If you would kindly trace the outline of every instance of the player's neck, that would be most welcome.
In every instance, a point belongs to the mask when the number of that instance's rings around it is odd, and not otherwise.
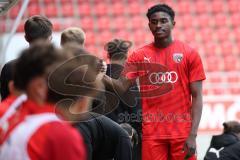
[[[165,48],[169,46],[173,41],[172,36],[170,36],[168,37],[163,39],[159,39],[155,38],[154,41],[154,46],[158,48]]]

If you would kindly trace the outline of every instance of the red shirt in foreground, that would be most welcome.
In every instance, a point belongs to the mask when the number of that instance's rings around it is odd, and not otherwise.
[[[32,160],[86,160],[86,155],[85,148],[83,140],[79,133],[71,126],[67,123],[62,121],[57,118],[54,112],[54,107],[49,105],[43,106],[37,106],[34,102],[28,101],[23,103],[21,113],[17,112],[9,119],[8,123],[10,131],[5,131],[1,139],[1,146],[0,159],[2,158],[6,160],[15,159],[26,159],[28,158]],[[16,126],[11,127],[12,123]],[[20,147],[25,146],[27,147]]]

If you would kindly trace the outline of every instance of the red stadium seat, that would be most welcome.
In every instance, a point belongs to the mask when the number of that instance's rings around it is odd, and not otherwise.
[[[49,5],[46,3],[55,3],[57,1],[55,0],[44,0],[42,1],[46,4],[43,5]]]
[[[240,12],[240,8],[239,1],[237,0],[230,0],[226,3],[228,4],[228,9],[230,13],[236,13]]]
[[[108,31],[103,31],[105,32],[102,32],[97,36],[98,42],[99,45],[103,47],[105,44],[114,38],[120,38],[116,36],[118,35],[113,35],[112,33]]]
[[[147,25],[147,23],[149,22],[145,21],[144,20],[141,16],[137,15],[139,16],[135,15],[137,16],[131,17],[130,21],[131,21],[130,25],[131,23],[131,29],[133,30],[140,29],[144,29]]]
[[[220,49],[220,48],[219,44],[215,43],[208,43],[204,45],[205,54],[207,57],[218,56]]]
[[[121,30],[115,33],[116,37],[120,39],[124,39],[129,40],[131,35],[130,33],[124,30]]]
[[[56,31],[61,31],[62,27],[61,29],[62,26],[60,22],[60,20],[56,19],[50,19],[51,23],[52,21],[53,26],[53,30]]]
[[[240,13],[233,13],[235,14],[231,14],[230,19],[232,27],[239,27],[240,25],[240,20],[239,22],[240,18]]]
[[[222,77],[220,76],[209,76],[208,79],[209,83],[213,84],[216,83],[222,83],[223,81]]]
[[[223,1],[219,0],[215,0],[210,3],[207,3],[210,5],[211,11],[211,12],[215,14],[216,13],[222,13],[226,11],[226,9],[227,9],[225,4],[227,4]]]
[[[65,29],[69,27],[80,27],[81,25],[80,26],[80,21],[77,19],[71,18],[67,18],[69,19],[63,19],[65,20],[60,22],[62,22],[61,25],[62,23],[61,27],[62,25],[62,29]]]
[[[2,23],[3,21],[4,20],[0,19],[1,23],[0,24],[0,33],[6,32],[6,23]]]
[[[74,11],[73,4],[71,3],[63,3],[62,6],[62,11],[61,9],[62,15],[62,16],[67,17],[73,17],[74,15]]]
[[[63,6],[64,3],[68,3],[69,4],[73,3],[73,0],[60,0],[60,1]]]
[[[97,5],[93,7],[95,8],[94,9],[96,16],[108,16],[109,12],[109,10],[110,6],[109,6],[105,3],[99,3],[94,5]]]
[[[20,5],[18,5],[14,6],[14,7],[10,9],[9,14],[10,18],[14,19],[15,18],[16,18],[18,14],[20,9]]]
[[[39,2],[39,0],[33,0],[29,1],[29,4],[38,4]]]
[[[138,2],[132,2],[126,6],[127,8],[127,10],[130,15],[130,16],[137,15],[141,16],[142,12],[143,14],[144,9],[142,5]]]
[[[95,29],[95,27],[94,20],[90,17],[84,17],[80,19],[80,23],[82,28],[86,30],[91,30],[91,31]]]
[[[191,14],[192,12],[192,10],[193,6],[192,8],[193,5],[191,1],[179,1],[177,4],[177,13],[180,14]]]
[[[233,29],[233,31],[235,38],[236,41],[240,42],[240,28],[238,27],[237,27]]]
[[[40,8],[38,4],[31,4],[30,6],[29,4],[28,11],[29,16],[38,15],[40,14]]]
[[[86,0],[76,0],[77,3],[80,4],[86,3]],[[73,4],[74,2],[74,0],[73,0]]]
[[[213,24],[212,17],[208,14],[202,14],[198,15],[196,18],[195,16],[196,20],[196,26],[200,28],[202,28],[211,27]]]
[[[100,17],[102,18],[98,18],[97,21],[97,25],[99,30],[110,30],[111,28],[111,22],[109,18],[110,17]]]
[[[58,15],[57,10],[57,6],[55,4],[51,3],[51,4],[46,5],[44,9],[45,9],[44,12],[47,17],[57,17]]]
[[[227,76],[227,82],[230,83],[237,83],[235,84],[240,83],[240,76],[235,74],[229,74],[229,76]]]
[[[191,28],[190,28],[186,30],[185,29],[184,36],[186,38],[184,38],[187,43],[188,41],[188,43],[196,41],[196,30],[195,30]]]
[[[182,16],[181,15],[180,20],[182,21],[181,24],[182,22],[182,27],[185,29],[191,28],[196,26],[196,22],[195,17],[190,14],[187,14]]]
[[[217,27],[225,27],[229,26],[229,16],[225,14],[219,13],[220,14],[216,14],[213,18],[214,22],[214,26]]]
[[[238,69],[238,65],[239,61],[238,63],[239,59],[238,58],[233,56],[234,55],[230,55],[228,56],[223,59],[224,63],[224,70],[227,71],[237,71]]]
[[[17,32],[24,32],[24,26],[25,22],[23,21],[21,21],[17,29]]]
[[[134,31],[133,37],[135,45],[138,46],[143,45],[146,39],[146,31],[142,29],[137,29],[139,30]]]
[[[206,68],[208,72],[212,72],[221,71],[222,69],[222,62],[221,64],[222,60],[222,59],[216,56],[211,56],[207,58],[206,59],[206,66],[207,66]]]
[[[240,87],[234,87],[230,88],[230,93],[234,95],[240,95]]]
[[[180,29],[178,28],[180,27],[176,27],[173,31],[173,34],[174,38],[184,41],[185,39],[185,37],[184,32]]]
[[[233,55],[234,46],[232,45],[235,45],[230,42],[227,41],[221,44],[221,54],[225,57],[229,57],[227,56]]]
[[[125,30],[129,29],[129,19],[128,18],[121,16],[117,16],[119,17],[113,17],[111,21],[114,22],[112,24],[113,30]]]
[[[113,16],[117,16],[124,15],[126,11],[126,7],[120,2],[117,2],[113,4],[112,5],[110,8],[111,12]]]
[[[87,46],[92,45],[96,45],[96,38],[97,38],[96,34],[91,31],[87,32],[86,33],[86,38],[85,45]]]
[[[191,6],[194,7],[195,12],[198,14],[208,14],[210,10],[210,7],[208,2],[204,0],[199,0],[193,3],[195,4]]]
[[[209,89],[205,88],[203,88],[203,95],[205,95],[205,96],[209,94]]]
[[[215,30],[214,34],[215,32],[216,37],[219,42],[230,41],[232,37],[230,36],[232,36],[231,33],[233,31],[229,30],[230,29],[226,27],[222,27],[220,28],[216,30]]]
[[[92,54],[96,56],[98,56],[99,52],[97,47],[95,46],[97,45],[89,45],[84,47]]]
[[[92,8],[88,3],[82,3],[80,4],[79,2],[78,7],[78,13],[80,14],[80,18],[82,16],[91,16]]]
[[[213,35],[214,31],[210,28],[204,27],[206,28],[201,29],[200,32],[201,32],[200,37],[202,42],[204,43],[208,43],[214,41],[214,33]]]
[[[95,4],[100,4],[101,3],[107,5],[108,1],[109,0],[92,0],[92,3]],[[86,1],[87,0],[85,0],[85,1]]]
[[[215,87],[217,88],[212,88],[212,91],[214,95],[222,95],[226,94],[227,91],[226,88]]]

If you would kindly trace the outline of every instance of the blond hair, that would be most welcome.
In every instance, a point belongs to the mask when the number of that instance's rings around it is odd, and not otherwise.
[[[66,29],[62,32],[61,37],[61,44],[62,46],[66,44],[67,43],[76,43],[82,46],[84,45],[85,39],[86,38],[85,33],[81,28],[75,27],[70,27]]]

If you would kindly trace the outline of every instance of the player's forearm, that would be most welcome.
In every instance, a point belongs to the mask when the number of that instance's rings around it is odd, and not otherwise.
[[[201,120],[202,110],[203,103],[202,102],[202,96],[203,95],[199,94],[192,97],[192,125],[190,133],[190,135],[195,136],[197,135],[197,133],[200,121]]]
[[[127,91],[130,86],[130,82],[123,78],[115,79],[112,78],[106,75],[104,75],[102,80],[104,84],[107,89],[112,91],[116,93],[117,91],[117,93],[122,95],[123,94]]]

